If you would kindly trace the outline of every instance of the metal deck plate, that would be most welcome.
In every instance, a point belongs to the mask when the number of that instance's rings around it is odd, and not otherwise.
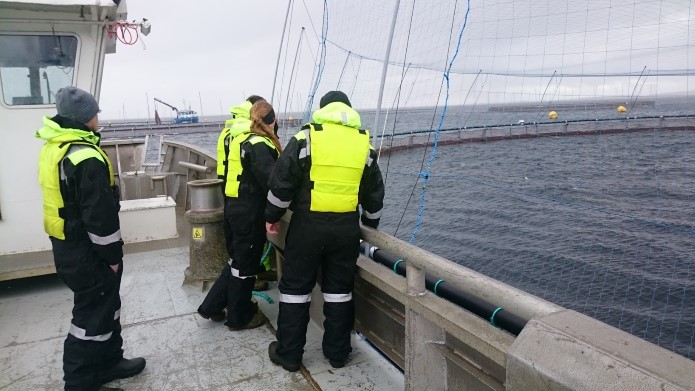
[[[127,357],[144,356],[148,362],[145,371],[135,378],[110,383],[128,390],[224,390],[240,388],[251,390],[388,390],[404,389],[403,375],[360,337],[353,335],[353,352],[346,367],[337,370],[330,367],[321,350],[321,333],[316,325],[310,323],[304,360],[305,370],[291,374],[271,363],[267,356],[267,346],[274,338],[278,304],[259,303],[262,311],[272,320],[267,326],[252,330],[231,333],[223,324],[201,319],[195,312],[205,294],[194,287],[182,287],[183,272],[188,264],[188,247],[167,249],[125,255],[125,271],[121,288],[124,349]],[[72,303],[72,295],[55,274],[27,279],[0,282],[0,390],[62,390],[62,345],[69,326]],[[270,290],[269,295],[277,301],[277,290]]]

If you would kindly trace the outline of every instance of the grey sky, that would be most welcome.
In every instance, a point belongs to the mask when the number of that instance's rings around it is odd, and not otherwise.
[[[146,46],[144,51],[140,41],[131,47],[119,43],[116,53],[106,56],[100,101],[103,119],[122,119],[124,106],[127,118],[147,117],[147,105],[145,94],[149,94],[151,111],[154,96],[178,107],[183,106],[183,100],[195,110],[200,111],[199,92],[203,105],[203,115],[220,115],[220,101],[225,114],[230,105],[242,102],[246,95],[254,93],[269,97],[286,9],[288,1],[268,0],[240,1],[201,1],[129,0],[128,5],[129,20],[147,18],[152,22],[152,33],[143,39]],[[295,26],[304,20],[306,13],[300,0],[301,9],[295,11]],[[317,5],[319,19],[323,3],[309,0],[308,6]],[[171,111],[160,105],[160,115]]]
[[[634,92],[640,95],[690,94],[695,85],[694,76],[664,76],[670,72],[692,72],[695,62],[695,10],[689,0],[634,0],[630,1],[578,0],[555,1],[545,0],[473,0],[457,59],[453,64],[450,91],[452,104],[491,103],[580,99],[629,99]],[[146,93],[168,102],[180,108],[185,103],[200,112],[199,92],[204,116],[226,114],[228,108],[253,92],[269,98],[287,1],[179,2],[174,8],[164,0],[129,1],[129,19],[150,18],[153,32],[143,40],[148,47],[119,45],[117,53],[107,56],[101,99],[104,119],[139,118],[147,117]],[[392,107],[402,84],[402,106],[436,105],[447,57],[453,55],[466,8],[466,0],[410,1],[402,0],[390,62],[411,65],[390,67],[384,97],[384,108]],[[325,64],[315,102],[327,90],[339,88],[347,91],[356,107],[375,107],[394,1],[329,0],[328,43]],[[294,0],[289,34],[286,38],[287,56],[282,58],[275,101],[276,110],[303,111],[310,87],[321,34],[323,0]],[[291,87],[289,81],[301,26],[306,27]],[[169,109],[159,105],[160,116],[171,113]],[[307,7],[315,26],[309,23]],[[630,73],[634,76],[615,76]]]

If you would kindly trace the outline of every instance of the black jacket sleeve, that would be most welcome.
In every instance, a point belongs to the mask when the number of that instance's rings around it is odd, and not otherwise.
[[[306,157],[299,159],[299,153],[302,147],[306,148],[306,139],[299,140],[295,137],[292,137],[278,159],[270,176],[268,198],[266,206],[266,221],[270,223],[274,223],[280,220],[289,206],[295,195],[300,188],[304,176],[303,171],[305,164]]]
[[[80,214],[80,218],[91,241],[95,252],[107,263],[113,265],[120,263],[123,257],[121,233],[118,213],[120,209],[118,187],[110,187],[108,169],[104,162],[96,158],[88,158],[74,166],[73,176],[75,183],[76,201]]]
[[[383,201],[385,193],[383,179],[377,161],[377,152],[370,148],[370,153],[371,163],[366,165],[361,180],[359,194],[359,198],[362,210],[361,220],[363,224],[376,229],[378,227],[383,207]]]

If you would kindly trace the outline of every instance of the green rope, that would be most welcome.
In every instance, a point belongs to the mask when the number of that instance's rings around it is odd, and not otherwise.
[[[399,263],[404,262],[402,261],[404,260],[400,259],[396,261],[393,266],[393,270],[395,273],[399,273],[397,271],[397,267]]]
[[[252,291],[252,293],[253,295],[261,298],[266,300],[269,304],[273,304],[274,302],[275,301],[264,292],[256,291]]]
[[[496,325],[494,319],[495,317],[498,312],[504,310],[500,307],[497,307],[493,313],[492,314],[490,318],[490,323],[495,327],[499,328],[500,327]]]
[[[433,292],[438,296],[437,290],[438,286],[441,282],[445,282],[443,281],[445,280],[439,279],[435,284],[433,288]]]

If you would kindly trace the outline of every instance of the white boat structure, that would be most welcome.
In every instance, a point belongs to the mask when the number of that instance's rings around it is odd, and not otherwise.
[[[694,362],[576,312],[568,310],[491,279],[380,232],[363,229],[364,240],[407,261],[407,279],[361,255],[355,293],[357,316],[352,355],[346,367],[334,371],[321,356],[321,294],[313,295],[312,322],[302,372],[290,374],[268,361],[266,347],[273,338],[277,307],[260,299],[261,310],[272,320],[266,328],[230,333],[226,328],[196,316],[196,308],[204,296],[199,284],[182,284],[196,257],[192,236],[198,222],[183,219],[183,212],[200,204],[189,193],[188,182],[215,178],[216,161],[212,154],[182,143],[163,142],[157,163],[145,164],[146,140],[109,141],[104,146],[116,169],[123,199],[121,217],[125,247],[122,318],[126,355],[144,356],[149,364],[141,376],[113,383],[128,390],[290,389],[297,390],[471,389],[476,390],[660,389],[681,390],[695,389]],[[126,1],[101,0],[50,0],[42,1],[0,1],[0,72],[3,96],[0,105],[0,132],[7,140],[0,144],[0,310],[0,390],[62,389],[62,343],[69,324],[71,293],[54,275],[49,242],[42,228],[41,194],[36,177],[40,143],[33,136],[42,116],[54,114],[53,93],[62,86],[73,85],[99,96],[105,54],[115,52],[115,39],[108,34],[109,25],[126,19]],[[499,307],[521,319],[524,325],[517,335],[494,326],[495,313],[487,320],[426,290],[426,275],[445,276],[453,288]],[[274,239],[277,248],[283,249],[282,239]],[[270,290],[269,297],[277,299],[277,290]]]

